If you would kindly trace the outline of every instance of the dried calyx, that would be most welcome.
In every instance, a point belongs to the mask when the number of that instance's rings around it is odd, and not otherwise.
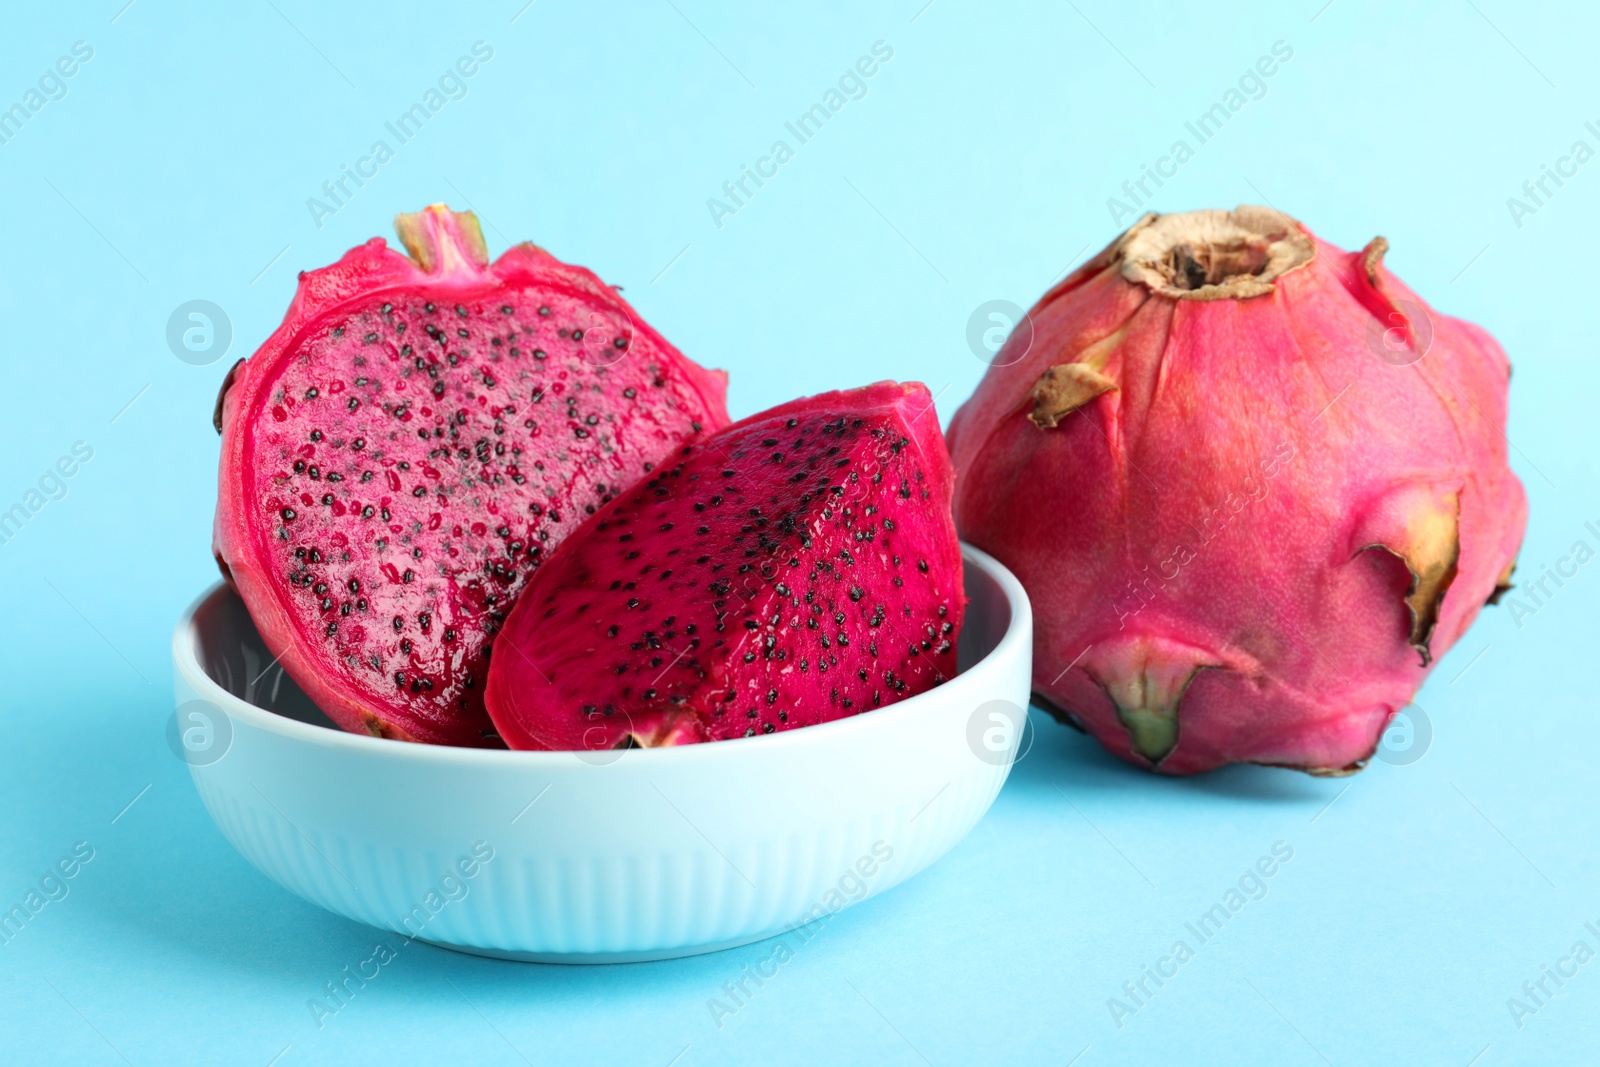
[[[1170,298],[1198,300],[1243,299],[1273,292],[1273,280],[1310,262],[1315,257],[1315,244],[1294,219],[1271,208],[1244,205],[1232,211],[1205,210],[1165,215],[1148,214],[1134,225],[1112,250],[1113,260],[1120,258],[1123,277]]]

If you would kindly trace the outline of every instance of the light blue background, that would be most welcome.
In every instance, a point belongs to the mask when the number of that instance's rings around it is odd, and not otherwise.
[[[93,1064],[418,1062],[666,1064],[1279,1062],[1293,1064],[1594,1062],[1600,961],[1592,961],[1519,1029],[1505,1003],[1600,921],[1594,674],[1596,562],[1518,625],[1505,606],[1484,615],[1420,693],[1434,736],[1423,759],[1334,782],[1252,767],[1176,782],[1133,772],[1036,712],[1037,739],[988,816],[942,863],[890,894],[842,914],[719,1030],[705,1004],[761,947],[660,964],[576,969],[496,963],[415,945],[319,1031],[305,1004],[339,968],[369,955],[375,932],[306,905],[265,880],[224,843],[165,744],[171,622],[215,573],[208,549],[217,446],[209,415],[220,376],[278,323],[300,269],[319,266],[431,200],[479,210],[493,252],[524,238],[597,270],[694,359],[730,370],[736,417],[802,393],[890,377],[926,380],[946,420],[985,369],[965,341],[972,309],[996,297],[1025,304],[1118,231],[1105,204],[1280,38],[1295,55],[1155,199],[1160,211],[1269,201],[1349,249],[1386,234],[1392,268],[1438,307],[1491,328],[1515,361],[1510,440],[1533,507],[1521,574],[1536,577],[1597,524],[1594,297],[1600,161],[1591,162],[1518,228],[1505,202],[1600,119],[1599,20],[1579,5],[1473,2],[998,5],[962,0],[762,10],[663,0],[602,10],[565,0],[330,9],[307,0],[201,5],[14,5],[0,39],[0,104],[10,104],[79,39],[95,56],[0,152],[2,506],[10,506],[78,439],[95,457],[1,549],[0,904],[14,901],[80,839],[96,857],[0,955],[0,1062]],[[894,59],[736,215],[715,226],[704,203],[880,39]],[[480,38],[495,58],[320,230],[305,203]],[[1106,1004],[1278,840],[1295,854],[1254,901],[1119,1030]],[[236,335],[228,359],[200,368],[176,360],[163,338],[169,313],[194,297],[225,307]]]

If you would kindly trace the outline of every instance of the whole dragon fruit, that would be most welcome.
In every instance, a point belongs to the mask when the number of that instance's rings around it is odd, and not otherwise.
[[[959,473],[956,520],[963,537],[1005,562],[1028,588],[1036,617],[1035,688],[1040,703],[1136,765],[1182,775],[1237,761],[1287,766],[1326,776],[1355,772],[1370,758],[1390,717],[1407,704],[1436,660],[1507,587],[1527,519],[1523,487],[1508,467],[1505,435],[1509,362],[1489,334],[1472,324],[1435,314],[1383,266],[1384,238],[1348,254],[1274,209],[1242,208],[1146,217],[1040,300],[951,425],[948,438]]]
[[[651,475],[590,519],[530,581],[500,636],[488,679],[487,709],[511,748],[595,751],[710,741],[786,730],[869,711],[926,690],[953,675],[964,602],[960,551],[950,513],[953,473],[929,394],[921,384],[883,383],[789,402],[683,447]]]
[[[343,729],[398,739],[475,746],[498,744],[482,703],[491,639],[528,577],[569,533],[688,440],[725,425],[725,374],[705,370],[683,357],[589,271],[562,263],[530,243],[514,246],[491,265],[476,218],[435,205],[395,221],[410,259],[375,237],[328,268],[304,273],[284,322],[253,357],[230,370],[219,396],[216,423],[223,436],[214,552],[271,651],[308,695]]]

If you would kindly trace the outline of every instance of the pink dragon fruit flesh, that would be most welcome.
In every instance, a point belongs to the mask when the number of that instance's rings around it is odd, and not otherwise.
[[[1506,590],[1527,519],[1523,488],[1506,463],[1508,359],[1478,326],[1434,313],[1384,266],[1385,239],[1346,253],[1275,209],[1242,207],[1144,218],[1043,297],[1030,314],[1031,330],[1016,330],[948,431],[959,479],[955,519],[963,537],[1010,566],[1030,592],[1036,618],[1035,687],[1039,702],[1134,764],[1171,774],[1194,773],[1236,761],[1280,765],[1326,775],[1352,773],[1370,758],[1389,719],[1410,702],[1434,661],[1456,642],[1482,607]]]
[[[395,220],[409,259],[375,237],[328,268],[304,273],[283,324],[251,358],[236,365],[224,383],[215,420],[223,437],[214,545],[220,566],[241,595],[270,652],[316,703],[342,728],[396,739],[477,746],[498,744],[482,702],[491,640],[522,586],[567,534],[689,440],[725,425],[725,374],[704,370],[678,353],[589,271],[563,263],[531,244],[516,245],[491,264],[475,217],[436,205]]]
[[[964,604],[961,557],[950,512],[953,472],[929,394],[921,384],[881,384],[794,401],[746,419],[704,440],[683,446],[643,481],[588,520],[531,579],[498,639],[488,679],[487,709],[511,748],[591,751],[700,742],[772,733],[867,712],[924,691],[953,675]]]

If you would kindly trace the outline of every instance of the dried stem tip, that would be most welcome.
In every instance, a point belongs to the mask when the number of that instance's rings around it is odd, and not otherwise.
[[[1200,300],[1243,299],[1273,292],[1273,280],[1310,262],[1316,253],[1314,243],[1294,219],[1271,208],[1243,205],[1232,211],[1206,210],[1167,215],[1147,214],[1124,234],[1113,254],[1122,260],[1122,276],[1168,298]]]

